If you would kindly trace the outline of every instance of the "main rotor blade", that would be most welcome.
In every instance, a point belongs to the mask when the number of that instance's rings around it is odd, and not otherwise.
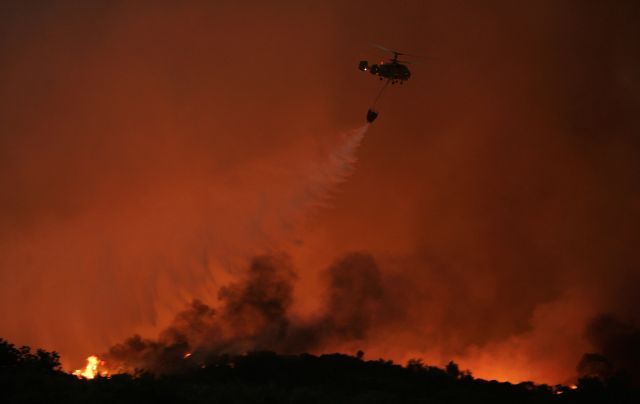
[[[387,52],[394,53],[394,51],[377,44],[371,44],[371,46],[372,46]]]

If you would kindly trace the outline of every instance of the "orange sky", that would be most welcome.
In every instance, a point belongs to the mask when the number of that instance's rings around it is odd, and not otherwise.
[[[638,7],[631,2],[616,6],[566,2],[430,2],[414,0],[389,7],[389,1],[265,2],[107,2],[83,6],[71,2],[2,4],[0,11],[0,338],[59,351],[67,368],[137,332],[153,337],[194,296],[215,305],[218,288],[243,274],[252,255],[281,250],[291,256],[297,273],[294,312],[303,317],[323,307],[323,271],[347,252],[364,251],[374,256],[396,305],[403,309],[399,321],[384,323],[357,344],[327,348],[350,350],[362,347],[371,357],[384,356],[400,361],[419,356],[438,364],[454,359],[481,377],[560,383],[572,379],[579,356],[593,348],[584,337],[584,325],[598,313],[611,312],[633,325],[640,323],[632,285],[638,280],[637,231],[640,220],[638,137],[639,90]],[[344,183],[326,188],[315,172],[346,131],[359,127],[381,83],[356,69],[358,60],[381,58],[373,42],[418,55],[411,80],[399,88],[389,88],[378,105],[381,115],[365,135],[352,176]],[[319,207],[317,198],[328,193],[331,201]]]

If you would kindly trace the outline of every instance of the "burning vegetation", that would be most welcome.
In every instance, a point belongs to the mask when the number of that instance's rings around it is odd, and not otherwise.
[[[283,254],[262,255],[253,259],[243,280],[219,289],[220,306],[215,309],[196,299],[183,311],[178,313],[171,325],[154,340],[135,335],[112,347],[102,356],[113,371],[132,371],[139,369],[165,374],[180,372],[187,368],[196,367],[215,356],[227,354],[235,355],[253,351],[271,351],[287,354],[317,352],[330,345],[336,346],[345,343],[364,340],[373,326],[380,321],[386,321],[384,317],[391,303],[386,300],[380,272],[372,256],[362,253],[351,253],[336,261],[328,270],[328,290],[324,312],[311,319],[300,319],[291,315],[295,274],[289,258]]]
[[[108,371],[104,367],[106,362],[100,360],[97,356],[93,355],[88,357],[86,365],[84,369],[76,369],[72,374],[80,378],[90,379],[94,379],[98,375],[105,377],[109,375]]]
[[[350,253],[335,261],[326,271],[326,299],[323,310],[312,318],[301,319],[291,314],[296,276],[290,258],[284,254],[263,255],[252,258],[244,278],[219,289],[219,305],[214,308],[198,300],[193,300],[186,309],[176,315],[172,323],[154,339],[134,335],[99,356],[90,356],[84,369],[77,370],[72,374],[86,379],[117,374],[152,374],[162,377],[193,375],[210,368],[213,373],[221,372],[227,377],[239,367],[253,374],[250,379],[263,378],[272,371],[292,372],[288,366],[306,366],[312,362],[324,370],[328,360],[332,366],[353,365],[349,356],[340,355],[315,357],[308,353],[325,352],[335,346],[352,346],[366,340],[373,330],[379,330],[404,315],[391,298],[398,285],[381,273],[374,258],[367,253]],[[507,389],[525,389],[544,402],[547,392],[555,396],[572,397],[589,393],[601,398],[610,394],[626,397],[638,387],[637,373],[633,365],[638,357],[636,350],[639,331],[607,314],[590,321],[586,333],[597,352],[585,354],[578,365],[578,383],[569,385],[537,386],[529,382],[517,385],[499,384]],[[451,362],[444,371],[447,375],[465,383],[489,383],[471,378],[470,372],[461,372],[456,364]],[[442,377],[439,369],[426,366],[419,360],[410,360],[405,370],[425,372],[424,377]],[[396,365],[381,360],[357,367],[389,365],[384,372],[400,372]],[[365,354],[358,351],[357,358],[361,362]],[[339,357],[338,363],[330,362]]]
[[[419,359],[411,359],[405,367],[384,359],[366,360],[362,350],[354,356],[339,354],[314,355],[308,352],[322,352],[337,346],[352,346],[364,342],[372,332],[402,316],[401,308],[394,305],[394,281],[381,273],[374,258],[367,253],[350,253],[335,261],[327,270],[324,309],[313,318],[300,319],[292,314],[295,272],[289,257],[283,253],[253,257],[243,278],[220,289],[219,303],[215,308],[195,299],[154,340],[135,335],[111,347],[105,354],[88,356],[86,366],[69,374],[61,371],[58,354],[39,350],[34,355],[28,347],[17,348],[5,341],[0,341],[0,377],[12,402],[25,402],[24,397],[36,397],[36,401],[69,399],[107,402],[115,394],[120,398],[135,398],[137,403],[170,399],[179,402],[210,402],[213,398],[225,402],[355,402],[416,402],[451,403],[475,401],[486,402],[575,403],[580,402],[635,402],[639,397],[633,371],[627,367],[632,361],[620,351],[624,341],[632,351],[638,333],[634,328],[609,316],[603,316],[594,320],[587,329],[588,336],[602,353],[586,354],[578,367],[580,377],[576,385],[538,385],[532,382],[512,383],[475,379],[469,371],[461,371],[457,364],[450,362],[444,369],[426,365]]]
[[[336,354],[316,356],[310,354],[292,355],[281,355],[271,352],[252,352],[240,355],[212,355],[200,366],[187,369],[178,374],[160,376],[141,371],[134,374],[117,374],[107,377],[97,374],[102,363],[98,357],[91,357],[82,377],[67,374],[60,369],[57,354],[39,350],[33,355],[28,347],[17,348],[4,340],[0,340],[0,386],[3,398],[12,403],[33,402],[78,402],[113,403],[115,398],[119,402],[189,402],[194,403],[217,402],[250,403],[260,402],[373,403],[379,402],[432,403],[503,402],[516,403],[578,403],[589,402],[634,403],[639,397],[638,392],[617,381],[602,382],[597,379],[581,379],[576,386],[560,386],[537,385],[531,382],[515,384],[477,379],[451,362],[444,369],[426,365],[420,359],[410,360],[405,367],[383,360],[365,360],[365,354],[360,352],[355,356]],[[183,353],[182,361],[189,362],[193,358]]]

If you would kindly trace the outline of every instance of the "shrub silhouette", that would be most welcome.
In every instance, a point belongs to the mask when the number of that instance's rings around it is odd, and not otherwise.
[[[445,369],[427,365],[420,359],[410,360],[405,367],[386,360],[364,360],[364,352],[355,356],[335,354],[317,356],[308,354],[286,355],[262,351],[239,355],[219,355],[210,357],[195,366],[185,367],[179,373],[155,375],[142,370],[134,375],[123,374],[89,380],[81,379],[61,371],[59,357],[55,352],[38,350],[33,354],[28,346],[19,348],[0,338],[0,401],[4,403],[56,402],[73,403],[87,402],[100,403],[155,403],[159,402],[194,403],[467,403],[579,403],[587,402],[626,403],[640,402],[638,392],[622,385],[593,378],[581,379],[577,391],[561,386],[552,387],[528,382],[515,384],[474,379],[469,372],[461,371],[456,363],[450,362]]]

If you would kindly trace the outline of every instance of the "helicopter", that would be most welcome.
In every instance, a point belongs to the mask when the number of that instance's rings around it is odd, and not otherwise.
[[[402,84],[412,76],[409,68],[405,65],[410,63],[410,62],[397,59],[400,56],[407,56],[407,54],[388,49],[378,45],[372,45],[376,47],[392,54],[392,58],[386,61],[382,61],[378,64],[369,64],[369,62],[365,60],[359,62],[359,70],[364,71],[368,71],[372,74],[378,76],[382,80],[387,79],[392,85],[398,83]]]
[[[364,71],[368,71],[372,74],[379,77],[381,81],[387,79],[384,85],[380,90],[373,103],[371,108],[367,112],[366,120],[369,124],[376,120],[378,113],[375,109],[375,105],[389,83],[394,84],[398,83],[402,84],[411,77],[411,73],[408,67],[406,66],[409,62],[397,59],[400,56],[407,56],[407,54],[385,48],[378,45],[371,45],[390,53],[394,56],[386,61],[382,61],[378,64],[369,65],[368,61],[364,60],[359,62],[359,70]]]

